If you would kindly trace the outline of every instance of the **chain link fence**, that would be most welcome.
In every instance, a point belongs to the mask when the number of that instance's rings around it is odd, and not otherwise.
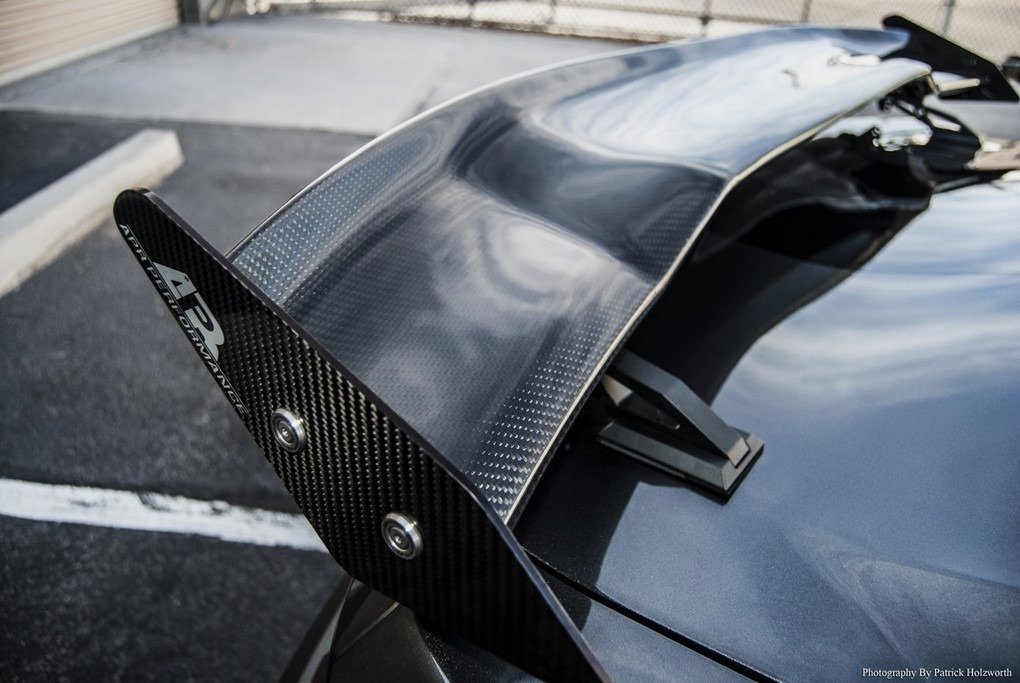
[[[647,42],[738,33],[766,25],[806,23],[859,27],[876,27],[887,14],[901,14],[999,62],[1020,52],[1020,0],[584,0],[271,0],[274,7],[326,12],[362,19],[492,27]]]

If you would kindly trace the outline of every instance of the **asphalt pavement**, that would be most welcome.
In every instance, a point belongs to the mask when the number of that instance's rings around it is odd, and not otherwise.
[[[275,680],[280,676],[319,610],[343,578],[330,556],[308,543],[309,528],[131,257],[111,220],[93,231],[0,300],[0,680]],[[84,59],[0,90],[0,212],[5,210],[144,128],[167,128],[177,132],[185,164],[154,190],[218,248],[225,251],[294,193],[373,136],[422,110],[485,82],[537,66],[621,47],[607,42],[451,28],[353,23],[318,17],[267,17],[202,28],[182,27]],[[256,520],[279,514],[305,526],[293,544],[266,545],[257,523],[233,541],[145,521],[167,511],[164,493],[173,496],[171,514],[203,507],[201,515],[223,515],[226,506]],[[1,497],[26,486],[70,498],[50,520],[46,495],[32,503],[44,511],[33,520],[3,512],[19,506]],[[100,507],[103,496],[133,500],[137,520]]]
[[[465,28],[342,21],[319,15],[248,17],[206,27],[183,27],[153,36],[0,89],[0,109],[21,109],[148,120],[184,120],[378,135],[427,108],[495,80],[545,65],[627,47],[617,42]]]
[[[111,222],[88,236],[0,301],[0,478],[175,495],[296,513],[296,508],[136,265]],[[0,518],[0,680],[104,679],[217,680],[274,680],[280,675],[311,621],[341,579],[339,568],[325,553],[227,542],[198,536]],[[362,136],[160,121],[178,133],[186,163],[156,191],[219,247],[225,250],[308,181],[368,140]],[[152,122],[0,112],[0,205],[5,208]]]

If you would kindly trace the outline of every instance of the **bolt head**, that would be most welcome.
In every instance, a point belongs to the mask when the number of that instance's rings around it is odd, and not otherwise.
[[[389,513],[384,518],[382,524],[382,532],[384,540],[389,549],[402,559],[410,560],[419,556],[424,548],[420,527],[414,519],[400,513]]]
[[[301,452],[307,443],[307,437],[303,421],[300,417],[285,409],[276,409],[271,416],[271,428],[274,439],[280,447],[291,453]]]

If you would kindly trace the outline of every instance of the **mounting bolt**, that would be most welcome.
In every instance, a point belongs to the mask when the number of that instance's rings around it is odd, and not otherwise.
[[[271,424],[273,435],[276,441],[282,448],[291,453],[296,453],[302,450],[307,442],[307,438],[303,420],[291,412],[284,409],[278,409],[273,412],[271,419]]]
[[[423,550],[423,541],[419,526],[414,519],[399,513],[389,513],[384,518],[382,524],[382,533],[387,546],[400,558],[409,560],[419,556]]]

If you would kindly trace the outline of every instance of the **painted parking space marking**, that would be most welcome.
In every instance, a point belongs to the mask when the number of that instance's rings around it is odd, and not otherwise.
[[[220,500],[207,501],[151,492],[140,492],[67,485],[57,485],[0,478],[0,515],[39,521],[79,524],[111,528],[207,536],[225,541],[266,546],[274,546],[326,553],[326,548],[302,515],[237,506]]]

